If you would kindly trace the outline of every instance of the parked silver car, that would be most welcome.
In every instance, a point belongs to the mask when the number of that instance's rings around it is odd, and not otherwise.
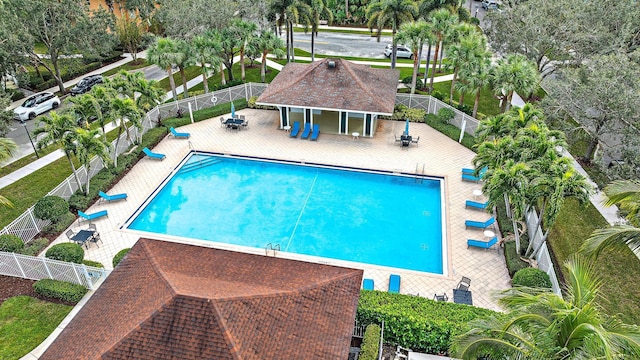
[[[395,45],[397,46],[396,55],[397,58],[404,58],[413,59],[413,53],[409,48],[404,45]],[[390,44],[385,47],[384,54],[385,56],[390,57],[392,54],[392,44]]]
[[[59,107],[61,102],[59,98],[55,94],[48,92],[45,92],[36,94],[29,97],[24,101],[22,105],[14,109],[14,118],[21,121],[30,120],[43,113],[52,109]]]
[[[483,0],[481,4],[482,7],[486,10],[492,9],[494,10],[498,8],[498,4],[497,0]]]

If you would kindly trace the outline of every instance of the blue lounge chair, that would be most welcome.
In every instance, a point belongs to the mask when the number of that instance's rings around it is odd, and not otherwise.
[[[482,179],[479,177],[477,177],[473,175],[465,174],[463,172],[462,176],[462,180],[467,181],[478,182]]]
[[[374,290],[374,280],[372,279],[363,279],[363,289],[366,290]]]
[[[188,138],[190,137],[190,133],[186,133],[178,132],[172,127],[170,127],[170,131],[172,135],[176,138]]]
[[[108,201],[108,202],[120,200],[126,200],[127,198],[127,194],[125,193],[110,195],[107,194],[101,191],[99,191],[99,196],[104,200]]]
[[[312,133],[310,139],[310,140],[315,141],[316,141],[319,135],[320,131],[320,125],[318,124],[314,124]]]
[[[478,202],[471,200],[466,200],[465,207],[468,208],[478,209],[482,210],[486,209],[488,205],[488,201],[483,203]]]
[[[297,137],[300,130],[300,123],[296,121],[296,122],[293,123],[293,126],[290,133],[290,137]]]
[[[95,213],[89,214],[87,214],[81,211],[78,211],[78,215],[83,219],[91,221],[101,217],[108,216],[108,214],[107,210],[103,210]]]
[[[150,158],[156,159],[163,160],[165,159],[166,155],[159,153],[155,153],[145,147],[143,150],[144,154]]]
[[[475,175],[475,169],[467,168],[462,168],[462,174],[473,175]],[[487,168],[488,167],[484,167],[479,171],[479,175],[481,176],[486,172]]]
[[[400,283],[401,279],[399,275],[391,274],[389,280],[389,287],[388,292],[393,293],[399,293],[400,289]]]
[[[472,228],[486,229],[487,228],[495,223],[495,219],[496,218],[492,217],[491,218],[487,220],[484,222],[470,220],[466,220],[465,223],[465,227],[467,228],[471,227]]]
[[[305,123],[304,125],[304,129],[302,135],[301,134],[301,139],[306,139],[309,137],[311,130],[311,128],[310,123]]]
[[[473,239],[468,239],[467,242],[467,247],[476,247],[480,248],[487,249],[491,248],[493,245],[497,244],[498,240],[497,236],[494,236],[493,238],[488,241],[477,240]]]

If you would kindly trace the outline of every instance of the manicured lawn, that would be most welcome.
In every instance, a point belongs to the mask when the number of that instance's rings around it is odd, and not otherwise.
[[[104,76],[110,76],[115,74],[122,70],[129,71],[138,69],[146,67],[152,65],[145,60],[147,59],[139,58],[134,62],[132,61],[110,70],[103,73],[101,74]]]
[[[621,319],[628,324],[640,324],[640,287],[636,286],[637,280],[640,275],[640,260],[627,248],[626,251],[620,253],[607,251],[600,255],[596,261],[597,272],[603,281],[601,292],[604,298],[600,303],[608,315],[620,314]],[[549,235],[548,242],[559,264],[578,250],[586,238],[596,229],[608,226],[606,221],[590,202],[586,207],[581,207],[574,199],[567,199]],[[566,270],[561,266],[563,272]]]
[[[488,116],[500,114],[499,104],[499,100],[495,98],[491,90],[486,88],[481,91],[481,93],[478,112]],[[446,82],[434,83],[434,89],[446,95],[448,99],[451,87],[451,80]],[[471,94],[466,94],[463,102],[470,107],[473,108],[475,97]],[[459,101],[459,94],[456,90],[453,97],[454,101]]]
[[[186,82],[198,76],[201,76],[201,70],[199,66],[192,66],[185,68]],[[157,85],[167,91],[171,91],[171,88],[168,77],[166,77],[159,81]],[[173,75],[174,81],[175,79],[175,84],[176,88],[182,85],[182,78],[180,72],[176,71]]]
[[[0,359],[18,359],[27,354],[47,338],[73,308],[72,306],[57,304],[52,303],[26,296],[18,296],[6,300],[0,307]]]
[[[356,34],[376,36],[375,30],[372,32],[367,29],[357,28],[349,29],[351,28],[332,29],[320,28],[319,27],[318,32],[341,33]],[[383,29],[382,31],[382,35],[390,36],[392,32],[391,30]],[[304,33],[304,28],[295,27],[294,32],[300,33]],[[310,31],[306,32],[310,34]],[[294,40],[295,42],[295,35]]]
[[[245,66],[245,81],[248,82],[261,83],[260,68],[259,64],[255,64],[252,66]],[[209,91],[211,91],[221,84],[221,75],[217,73],[208,78]],[[270,83],[280,71],[267,67],[267,71],[265,77],[266,83]],[[240,64],[235,63],[233,67],[234,80],[237,80],[241,78],[241,71]],[[190,91],[203,91],[205,86],[201,83],[190,89]],[[225,69],[225,77],[227,81],[229,81],[227,72]]]
[[[382,59],[380,58],[375,58],[357,57],[347,56],[325,55],[315,54],[315,58],[339,58],[347,60],[358,61],[365,61],[386,63],[390,65],[391,61],[387,58]],[[298,48],[294,48],[294,55],[297,57],[311,57],[311,53],[304,50]],[[407,59],[401,58],[403,59],[397,59],[397,63],[413,64],[413,60]],[[283,62],[286,63],[286,56]],[[384,50],[384,46],[382,46],[382,50]]]

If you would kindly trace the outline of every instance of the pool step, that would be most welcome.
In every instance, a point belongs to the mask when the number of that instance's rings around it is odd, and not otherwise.
[[[217,158],[206,158],[206,159],[190,163],[183,165],[181,169],[180,168],[180,173],[183,173],[198,169],[219,163],[219,162],[223,161]]]

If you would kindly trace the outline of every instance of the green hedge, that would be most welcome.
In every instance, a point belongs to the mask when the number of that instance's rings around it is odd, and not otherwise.
[[[516,252],[516,245],[515,241],[509,241],[504,243],[504,253],[507,269],[509,273],[510,277],[514,278],[513,277],[517,272],[521,270],[529,267],[529,264],[521,259],[521,255]],[[528,242],[526,243],[521,242],[521,251],[527,247]]]
[[[46,238],[38,238],[25,245],[25,246],[20,253],[26,255],[32,256],[36,256],[39,255],[42,250],[48,246],[49,242],[50,241]]]
[[[82,264],[89,266],[100,268],[104,268],[104,265],[101,263],[96,261],[88,260],[84,260],[83,259]]]
[[[460,134],[460,129],[454,125],[449,124],[440,120],[438,116],[434,114],[427,114],[424,118],[424,122],[431,127],[454,140],[454,141],[458,142]],[[472,150],[476,150],[474,149],[476,142],[475,137],[465,132],[463,139],[461,144],[467,148]]]
[[[481,308],[447,302],[438,302],[421,297],[376,291],[361,291],[357,312],[357,321],[362,324],[381,323],[384,319],[385,327],[384,334],[385,342],[391,343],[417,351],[438,354],[447,352],[455,336],[463,333],[469,330],[468,323],[473,320],[495,316],[500,316],[500,313]]]
[[[44,297],[59,299],[65,301],[75,304],[80,301],[87,291],[87,290],[84,286],[61,281],[49,279],[43,279],[36,282],[33,286],[36,293]]]
[[[226,114],[231,113],[231,103],[224,103],[208,108],[202,109],[197,111],[193,111],[194,122],[197,122],[209,119]],[[182,118],[173,117],[162,120],[162,125],[167,128],[174,127],[174,128],[190,124],[191,120],[188,114],[184,114]],[[233,101],[236,111],[247,108],[247,101],[243,99]]]
[[[535,268],[526,268],[520,270],[516,272],[512,279],[513,286],[522,286],[536,288],[544,288],[551,289],[552,285],[549,275],[543,271],[539,269]]]
[[[50,259],[81,264],[84,258],[84,251],[80,245],[73,243],[62,243],[53,246],[46,251],[45,257]]]
[[[377,360],[380,347],[380,339],[381,329],[379,325],[375,324],[371,324],[366,327],[364,335],[360,353],[358,358],[361,360]]]
[[[19,237],[15,235],[11,234],[0,235],[0,251],[18,253],[23,249],[24,245],[23,240]]]
[[[117,253],[114,257],[112,261],[112,264],[114,268],[115,268],[128,253],[131,249],[132,248],[125,248]]]
[[[42,198],[38,200],[34,206],[34,214],[36,218],[44,220],[48,220],[55,223],[64,217],[69,211],[69,205],[66,200],[58,196],[53,195],[49,195]]]

